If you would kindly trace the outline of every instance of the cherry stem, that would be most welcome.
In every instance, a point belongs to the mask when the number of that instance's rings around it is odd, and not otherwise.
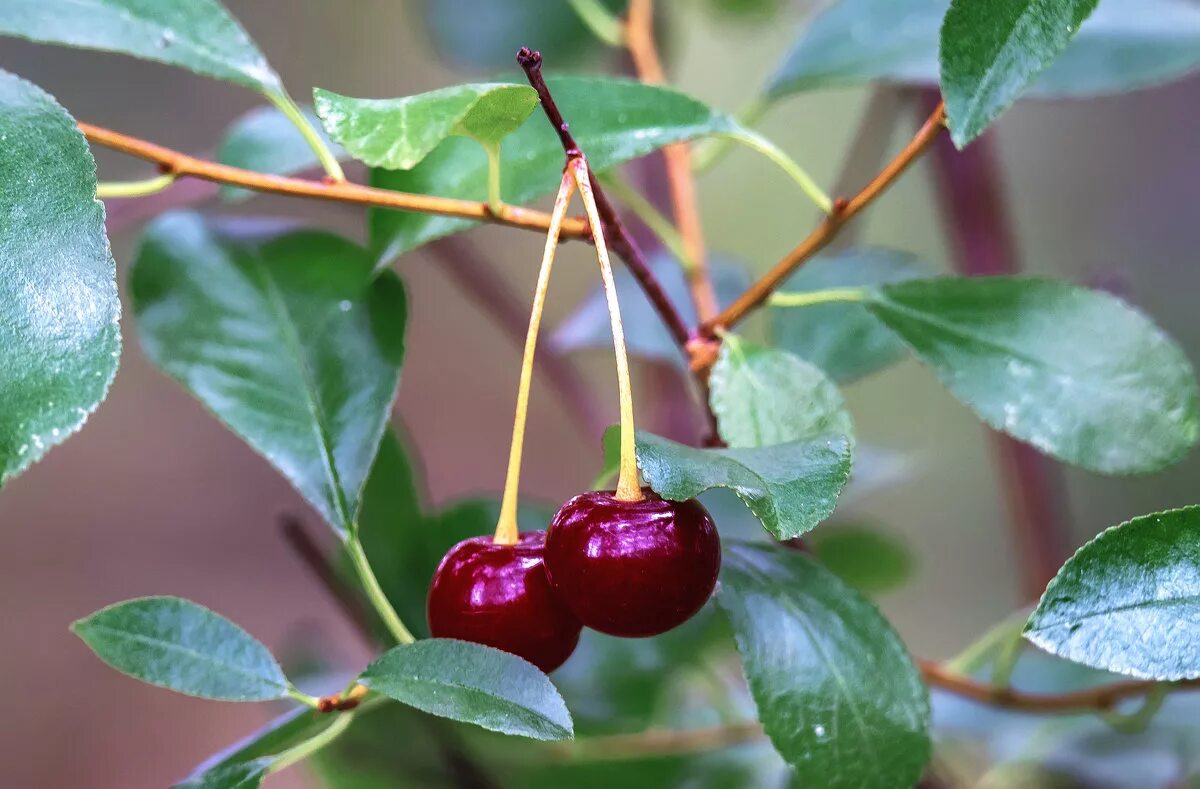
[[[517,516],[521,464],[535,351],[552,268],[558,245],[560,232],[575,186],[570,172],[564,172],[560,187],[555,200],[542,261],[536,286],[525,343],[519,382],[508,468],[500,511],[494,538],[496,544],[515,545],[519,539]]]
[[[596,250],[606,297],[614,343],[620,404],[620,465],[615,497],[621,501],[640,501],[643,497],[640,486],[636,461],[634,414],[630,373],[618,298],[600,215],[592,189],[588,166],[584,156],[580,154],[569,158],[567,167],[574,177],[584,204]]]

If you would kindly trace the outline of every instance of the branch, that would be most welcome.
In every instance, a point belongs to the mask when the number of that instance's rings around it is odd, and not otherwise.
[[[686,272],[699,319],[704,322],[714,317],[719,309],[714,288],[707,264],[705,246],[692,167],[691,149],[687,142],[665,146],[662,152],[665,161],[667,178],[674,210],[675,222],[683,238],[684,246],[691,263]],[[624,30],[625,42],[640,80],[652,84],[664,84],[665,78],[653,34],[653,0],[632,0],[629,5]]]
[[[940,212],[957,270],[968,277],[1019,273],[1022,268],[1020,254],[1003,192],[999,162],[992,138],[984,135],[963,151],[956,150],[947,136],[936,145],[931,153]],[[1000,470],[1016,550],[1021,559],[1021,591],[1026,600],[1037,600],[1070,551],[1070,540],[1063,527],[1068,522],[1061,467],[1037,450],[1002,433],[992,433],[993,454]]]
[[[683,349],[688,342],[689,330],[681,315],[672,303],[648,265],[638,246],[623,224],[589,167],[589,173],[605,237],[612,251],[622,258],[660,316],[676,343]],[[530,84],[538,94],[544,112],[558,135],[568,158],[584,154],[570,133],[569,127],[553,99],[541,71],[542,58],[539,52],[522,47],[517,56],[517,61],[524,71]]]
[[[822,220],[815,230],[795,247],[768,272],[714,319],[701,325],[701,335],[714,336],[717,329],[731,327],[760,305],[797,269],[829,244],[843,226],[877,198],[926,150],[944,128],[945,120],[944,105],[939,104],[914,137],[896,157],[864,188],[850,200],[839,198],[835,203],[833,212]],[[694,359],[694,365],[702,368],[711,365],[710,358]]]
[[[347,182],[319,181],[259,173],[198,158],[143,140],[90,124],[78,123],[79,127],[89,141],[157,164],[161,173],[237,186],[263,192],[469,219],[527,229],[545,233],[549,226],[549,214],[517,206],[506,206],[503,215],[496,215],[486,203],[394,191]],[[588,233],[586,222],[580,218],[569,218],[563,223],[562,236],[569,238],[586,238]]]

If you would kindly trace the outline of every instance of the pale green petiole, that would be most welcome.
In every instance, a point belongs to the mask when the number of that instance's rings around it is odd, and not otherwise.
[[[294,125],[317,156],[318,160],[329,177],[336,181],[346,181],[345,175],[337,158],[291,97],[283,90],[266,94],[271,103]]]
[[[677,258],[685,272],[693,272],[696,267],[695,262],[687,252],[682,237],[672,222],[616,172],[610,170],[598,175],[599,179],[617,199],[633,212],[659,239],[668,250]]]
[[[768,303],[772,306],[781,307],[802,307],[825,303],[846,302],[862,302],[868,298],[868,291],[860,288],[834,288],[807,292],[778,292],[770,296]]]
[[[96,193],[97,198],[131,198],[152,195],[165,189],[173,183],[176,177],[172,174],[165,174],[155,177],[137,181],[121,182],[98,183]]]

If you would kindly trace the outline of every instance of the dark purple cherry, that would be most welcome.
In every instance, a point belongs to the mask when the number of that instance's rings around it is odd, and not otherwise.
[[[524,532],[516,545],[496,544],[491,537],[477,537],[460,542],[445,555],[436,571],[427,597],[427,617],[432,636],[470,641],[497,648],[524,658],[546,673],[560,666],[572,654],[580,638],[581,625],[552,592],[543,569],[543,558],[546,532]]]
[[[619,501],[611,491],[588,492],[574,497],[559,510],[548,528],[545,551],[545,569],[555,592],[582,624],[607,634],[628,637],[652,636],[669,630],[688,620],[705,604],[715,587],[721,559],[720,541],[711,516],[696,499],[680,502],[665,500],[646,488],[643,500],[635,502]]]

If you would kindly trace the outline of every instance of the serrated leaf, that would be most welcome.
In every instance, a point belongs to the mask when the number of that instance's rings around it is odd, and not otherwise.
[[[460,85],[397,99],[365,99],[348,97],[320,89],[314,90],[315,108],[329,134],[358,159],[371,166],[410,171],[449,136],[468,137],[485,146],[494,146],[524,123],[538,103],[537,93],[527,85],[496,83],[479,83]]]
[[[729,488],[736,493],[771,534],[781,540],[797,537],[813,528],[832,513],[838,495],[849,477],[851,462],[851,443],[842,435],[755,448],[697,449],[640,430],[637,435],[637,460],[644,480],[654,490],[667,499],[686,500],[715,487]]]
[[[1066,48],[1083,22],[1096,7],[1098,0],[992,0],[982,3],[972,0],[952,0],[940,33],[940,83],[946,107],[947,124],[955,144],[961,148],[977,136],[1020,95],[1027,85]]]
[[[814,14],[767,86],[767,100],[774,101],[800,91],[860,84],[875,80],[922,84],[938,83],[938,36],[950,0],[841,0]],[[1178,78],[1200,67],[1200,10],[1189,0],[1104,0],[1084,23],[1063,53],[1022,94],[1032,98],[1085,97],[1136,89]]]
[[[95,163],[72,118],[47,93],[17,77],[0,70],[0,240],[0,414],[0,487],[79,429],[105,396],[116,371],[121,345],[115,267],[104,228],[104,208],[95,198]]]
[[[770,315],[774,344],[814,364],[837,382],[849,382],[879,370],[902,358],[905,352],[904,344],[874,319],[862,304],[832,302],[801,307],[771,307]],[[932,268],[911,254],[895,250],[865,247],[850,249],[812,259],[788,279],[780,289],[781,293],[804,293],[835,288],[868,286],[932,276],[936,273]]]
[[[733,335],[727,335],[710,376],[710,404],[717,418],[721,438],[731,447],[759,447],[805,440],[828,434],[843,436],[853,441],[853,425],[840,391],[818,368],[790,353],[753,344]]]
[[[763,728],[781,755],[794,766],[798,785],[842,788],[911,786],[919,779],[932,751],[928,734],[930,711],[927,691],[901,640],[876,607],[807,556],[780,546],[726,542],[717,601],[729,618]]]
[[[171,789],[257,789],[268,773],[273,760],[269,758],[260,758],[252,761],[233,763],[219,767],[174,785]]]
[[[628,353],[639,357],[663,361],[682,366],[686,361],[677,344],[641,288],[628,270],[621,266],[614,274]],[[566,352],[594,349],[612,352],[613,344],[606,299],[602,287],[598,285],[580,303],[573,312],[558,325],[551,336],[553,347]],[[667,296],[679,311],[686,325],[695,325],[697,319],[688,284],[678,261],[664,251],[651,256],[649,265]],[[719,305],[726,306],[743,292],[750,282],[745,267],[717,257],[710,261],[709,269]]]
[[[564,702],[547,676],[523,659],[499,650],[472,643],[445,639],[429,639],[393,648],[370,664],[358,680],[378,692],[428,713],[507,734],[542,740],[562,740],[572,738],[572,722]]]
[[[362,249],[332,234],[304,230],[266,239],[236,237],[191,214],[171,214],[156,221],[145,234],[131,277],[141,343],[152,361],[177,380],[279,470],[333,527],[344,534],[357,515],[360,492],[376,453],[397,388],[404,349],[405,295],[399,280],[386,271],[372,280],[372,262]]]
[[[226,701],[257,701],[283,698],[288,695],[289,683],[268,649],[235,624],[202,606],[179,597],[146,597],[114,604],[73,623],[72,630],[108,665],[141,681],[193,696]]]
[[[280,79],[241,25],[215,0],[5,0],[0,12],[0,34],[16,36],[34,41],[118,53],[185,68],[199,74],[235,83],[269,94],[281,95],[283,91]]]
[[[1025,636],[1041,648],[1066,659],[1095,668],[1147,679],[1178,680],[1200,677],[1200,505],[1138,517],[1103,532],[1079,550],[1051,581],[1025,627]]]
[[[827,568],[851,586],[866,594],[880,594],[900,586],[913,575],[915,560],[909,548],[900,538],[876,529],[854,524],[831,523],[824,526],[807,537],[807,544],[815,557]]]
[[[257,172],[280,175],[291,175],[321,166],[316,153],[291,120],[275,107],[263,106],[251,110],[234,121],[226,130],[217,148],[216,157],[220,163]],[[336,158],[343,159],[348,155],[327,138],[321,128],[320,120],[310,108],[302,107],[300,111]],[[255,194],[250,190],[223,185],[219,189],[222,198],[228,200],[242,199]]]
[[[1183,351],[1143,314],[1110,295],[1054,281],[1015,277],[921,279],[881,287],[868,296],[867,309],[897,334],[932,368],[950,392],[974,410],[985,422],[1061,460],[1101,473],[1124,474],[1153,471],[1177,461],[1193,446],[1200,431],[1195,375]]]
[[[668,145],[736,127],[734,120],[691,98],[670,89],[627,80],[586,77],[563,77],[547,80],[574,136],[597,172]],[[451,137],[435,148],[419,165],[408,171],[372,170],[372,185],[411,192],[482,201],[487,197],[487,155],[472,141]],[[554,190],[559,183],[563,156],[561,144],[550,124],[529,122],[502,142],[502,199],[519,205]],[[371,247],[384,262],[432,240],[473,226],[471,221],[423,214],[371,209],[370,218]]]

